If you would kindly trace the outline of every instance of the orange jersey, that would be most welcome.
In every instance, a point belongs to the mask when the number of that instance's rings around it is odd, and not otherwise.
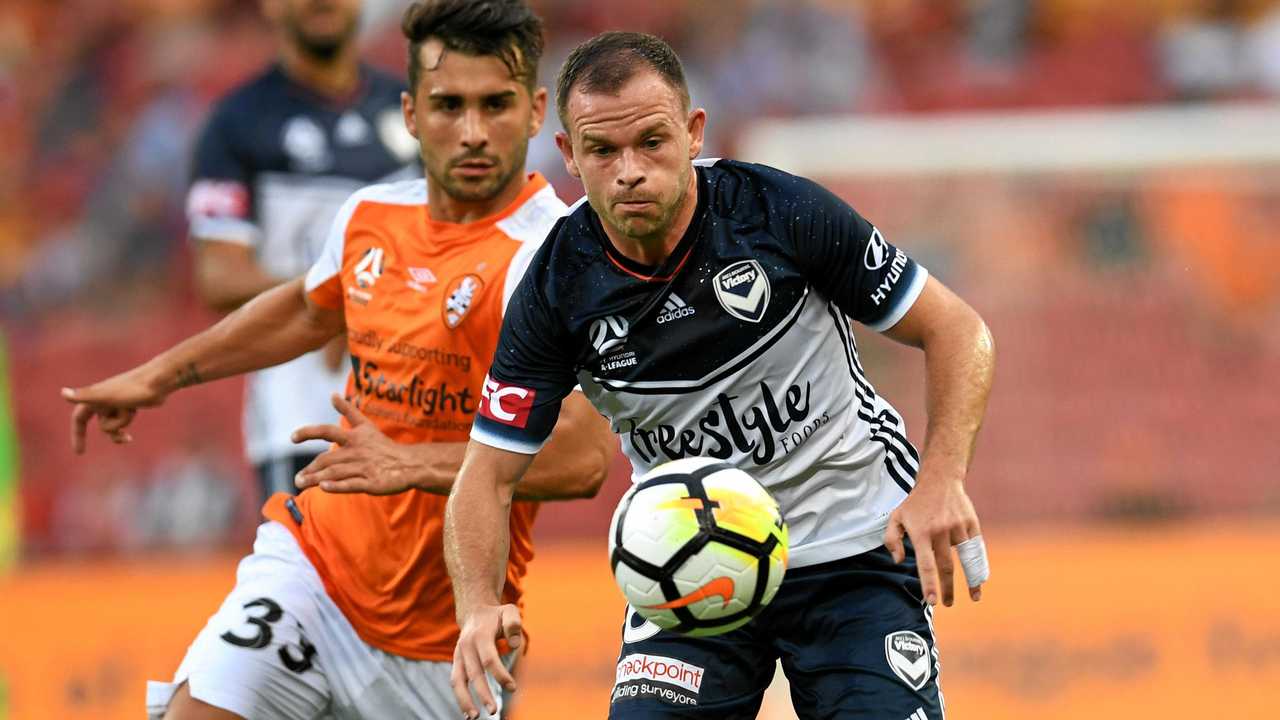
[[[320,306],[344,309],[352,368],[345,393],[387,436],[400,443],[466,442],[486,372],[496,346],[504,309],[532,254],[566,208],[542,176],[534,174],[514,202],[494,216],[462,225],[431,220],[424,180],[372,186],[355,193],[338,214],[323,253],[306,278],[308,296]],[[267,501],[263,515],[290,528],[320,575],[331,597],[366,642],[387,652],[414,659],[451,661],[457,636],[452,590],[443,556],[444,496],[415,491],[389,496],[330,494],[311,488],[295,499],[300,523],[280,493]],[[519,602],[521,579],[532,556],[531,533],[537,503],[513,504],[510,522],[511,543],[503,602]]]

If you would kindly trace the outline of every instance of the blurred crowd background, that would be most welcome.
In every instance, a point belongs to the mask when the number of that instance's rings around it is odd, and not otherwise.
[[[979,309],[994,330],[1000,356],[996,387],[968,487],[985,525],[1008,533],[991,542],[1006,604],[956,626],[954,677],[967,698],[988,679],[973,667],[1007,667],[991,701],[956,717],[1195,717],[1187,677],[1200,677],[1223,698],[1255,697],[1280,670],[1280,630],[1274,626],[1274,584],[1239,548],[1274,558],[1280,497],[1280,159],[1238,158],[1077,170],[859,173],[857,147],[830,147],[849,169],[817,175]],[[11,0],[0,4],[0,376],[0,480],[0,563],[19,557],[6,597],[27,597],[26,613],[48,604],[49,626],[31,626],[34,635],[72,639],[14,641],[12,657],[43,647],[49,670],[0,661],[0,719],[5,716],[6,674],[27,688],[27,708],[42,707],[45,677],[63,710],[30,711],[22,717],[108,717],[103,707],[136,708],[142,676],[162,676],[229,583],[232,558],[246,549],[259,514],[240,442],[241,383],[226,381],[185,391],[135,422],[135,444],[122,450],[92,436],[89,456],[77,459],[67,446],[68,408],[57,392],[130,367],[218,319],[195,299],[183,208],[192,142],[214,100],[272,60],[276,44],[255,0]],[[711,112],[706,155],[757,160],[752,130],[808,118],[924,120],[978,113],[995,119],[1036,114],[1192,108],[1280,108],[1280,0],[530,0],[547,21],[546,85],[572,46],[605,29],[640,29],[666,36],[685,60],[695,102]],[[601,497],[542,513],[537,533],[547,541],[531,578],[531,611],[580,675],[536,663],[530,669],[552,718],[578,696],[595,698],[611,680],[615,608],[559,607],[555,591],[575,587],[583,598],[607,585],[601,538],[628,470],[621,461]],[[921,357],[863,332],[862,359],[878,389],[901,408],[917,444],[924,428]],[[405,0],[367,0],[362,42],[368,61],[399,74],[406,62],[398,22]],[[553,149],[554,116],[531,148],[530,166],[545,173],[567,201],[582,194]],[[133,595],[110,595],[118,580],[92,563],[149,563]],[[139,592],[172,595],[173,612],[124,616]],[[1162,604],[1164,615],[1106,598],[1144,572],[1135,593]],[[63,623],[81,591],[113,597],[77,625]],[[1073,714],[1112,694],[1132,691],[1132,705]],[[1061,159],[1074,152],[1048,131],[1042,143]],[[1096,536],[1115,527],[1161,528],[1160,532]],[[1231,555],[1237,571],[1210,572],[1219,555]],[[557,564],[553,582],[538,587],[541,563]],[[1207,139],[1186,123],[1188,149]],[[1103,575],[1071,574],[1101,561]],[[1243,535],[1217,535],[1215,521]]]
[[[1280,97],[1280,4],[1271,0],[860,0],[663,0],[659,2],[534,0],[547,22],[549,44],[542,71],[549,82],[569,48],[598,31],[614,28],[644,29],[664,36],[682,53],[696,101],[711,111],[709,155],[734,155],[742,127],[761,118],[818,114],[924,113],[955,110],[1116,106]],[[254,0],[19,1],[0,5],[0,132],[6,147],[0,158],[0,283],[6,320],[27,327],[65,310],[167,282],[182,284],[184,230],[182,206],[190,146],[212,101],[273,58],[274,42]],[[404,48],[397,26],[402,0],[370,1],[364,42],[369,60],[398,74],[404,68]],[[550,143],[541,143],[533,164],[555,171]],[[560,173],[556,185],[568,196],[581,192]]]
[[[275,42],[255,0],[11,1],[0,6],[0,309],[10,350],[20,457],[22,546],[29,556],[68,551],[115,551],[235,540],[255,521],[238,445],[238,388],[229,382],[175,399],[162,419],[141,425],[139,447],[127,453],[95,449],[90,462],[75,462],[66,450],[66,412],[55,391],[125,367],[214,320],[193,297],[183,207],[191,145],[212,101],[272,59]],[[542,71],[549,84],[568,49],[595,32],[612,28],[644,29],[668,37],[686,61],[694,98],[712,114],[706,156],[741,156],[743,130],[762,119],[822,115],[865,117],[967,111],[1127,107],[1236,101],[1262,103],[1280,98],[1280,4],[1271,0],[864,0],[663,0],[535,0],[550,33]],[[1078,192],[1079,183],[1050,197],[1021,200],[1029,217],[1048,212],[1076,225],[1061,232],[1086,244],[1100,268],[1146,266],[1180,247],[1167,230],[1178,204],[1147,214],[1131,192]],[[1202,234],[1191,220],[1188,243],[1225,272],[1206,281],[1230,322],[1252,316],[1246,335],[1261,343],[1263,321],[1275,319],[1275,277],[1262,261],[1275,261],[1275,194],[1249,194],[1218,214],[1249,206],[1242,232]],[[918,188],[892,219],[871,214],[867,190],[850,200],[888,230],[929,221],[936,254],[972,254],[974,226],[915,209],[932,198]],[[405,53],[398,28],[402,0],[370,0],[361,37],[370,62],[401,73]],[[560,164],[547,129],[531,149],[531,166],[547,174],[566,199],[582,193]],[[978,234],[1004,246],[981,257],[998,266],[1018,252],[1047,263],[1055,257],[1048,246],[990,232]],[[1012,429],[1029,427],[1023,418],[1062,411],[1059,395],[1041,390],[1042,407],[1013,413]],[[1027,448],[1026,440],[996,423],[988,433],[997,447]],[[983,509],[1013,520],[1028,513],[1002,494]],[[1059,336],[1088,331],[1089,324],[1063,306]],[[1075,477],[1071,484],[1107,484],[1125,473],[1121,446],[1109,477]],[[1227,243],[1245,237],[1256,262],[1237,264]],[[980,195],[965,208],[972,217],[987,216],[991,197]],[[1136,450],[1154,457],[1178,437]],[[1002,387],[996,398],[1030,398],[1018,388]],[[1234,472],[1231,483],[1255,483],[1249,472]],[[1109,378],[1105,362],[1079,364]],[[1067,510],[1045,501],[1036,516]],[[1093,394],[1126,400],[1119,387]],[[1189,403],[1167,410],[1194,419]],[[1242,401],[1256,396],[1242,380]],[[1029,469],[1043,459],[1022,453]],[[1074,513],[1097,509],[1077,502]],[[998,314],[1008,304],[979,309]]]

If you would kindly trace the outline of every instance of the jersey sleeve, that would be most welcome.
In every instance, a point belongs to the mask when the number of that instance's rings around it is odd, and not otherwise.
[[[928,277],[928,271],[898,248],[888,243],[881,232],[846,203],[818,184],[795,176],[793,189],[783,222],[786,226],[785,233],[791,240],[796,261],[807,276],[811,284],[855,320],[877,331],[885,331],[901,320],[919,296]]]
[[[259,242],[260,232],[254,219],[251,188],[253,168],[237,144],[232,114],[223,107],[216,110],[198,138],[192,166],[192,177],[186,200],[186,211],[191,236],[198,239],[231,242],[252,246]]]
[[[517,286],[508,304],[493,361],[481,392],[481,400],[471,431],[471,438],[480,443],[501,449],[525,454],[536,454],[550,437],[558,418],[562,401],[576,385],[568,332],[541,290],[542,280],[535,268],[526,274]]]
[[[341,283],[341,275],[347,231],[350,225],[352,218],[362,199],[362,192],[358,191],[344,202],[329,227],[321,254],[309,270],[305,279],[305,290],[309,299],[317,305],[330,309],[338,309],[343,304],[343,293]]]

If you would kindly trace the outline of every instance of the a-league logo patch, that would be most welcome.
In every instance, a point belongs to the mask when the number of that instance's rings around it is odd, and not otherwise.
[[[885,636],[885,652],[887,662],[894,674],[914,690],[920,690],[930,677],[930,655],[929,646],[920,635],[912,631],[899,631]]]
[[[625,344],[627,340],[629,329],[629,321],[624,316],[612,315],[593,320],[589,330],[590,340],[597,354],[602,357]]]
[[[745,321],[756,323],[763,318],[770,299],[770,287],[768,279],[759,263],[753,259],[735,262],[722,270],[715,276],[713,282],[716,295],[723,308],[733,316]]]
[[[375,247],[368,249],[354,267],[354,273],[357,285],[360,289],[367,290],[371,289],[383,273],[385,265],[385,249]]]

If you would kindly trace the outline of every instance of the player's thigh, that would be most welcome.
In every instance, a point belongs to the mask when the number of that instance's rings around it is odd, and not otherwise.
[[[247,720],[240,715],[195,699],[191,695],[186,683],[182,683],[170,700],[166,711],[163,716],[164,720]]]
[[[287,530],[272,522],[260,527],[254,553],[240,563],[235,587],[196,637],[170,683],[147,683],[147,705],[149,717],[160,718],[180,695],[246,718],[276,720],[310,720],[324,716],[329,704],[330,691],[327,677],[317,661],[318,650],[311,634],[322,631],[325,620],[316,601],[318,580],[308,566],[298,565],[305,562]]]
[[[776,655],[752,624],[720,636],[695,638],[664,631],[645,621],[628,605],[623,623],[622,645],[611,695],[609,718],[613,720],[653,720],[679,718],[703,720],[748,720],[756,717],[765,691],[774,674]]]
[[[303,630],[304,623],[289,608],[289,599],[268,589],[250,588],[254,592],[233,592],[191,645],[172,683],[150,683],[148,689],[148,709],[153,717],[172,705],[172,699],[184,694],[203,703],[248,719],[309,720],[323,716],[328,704],[328,681],[315,663],[316,649]],[[170,689],[180,691],[168,698],[163,695]]]
[[[898,566],[882,547],[854,558],[791,571],[770,612],[776,623],[776,641],[790,686],[794,708],[800,720],[942,720],[942,698],[938,680],[938,655],[933,632],[931,609],[923,603],[913,557]]]

